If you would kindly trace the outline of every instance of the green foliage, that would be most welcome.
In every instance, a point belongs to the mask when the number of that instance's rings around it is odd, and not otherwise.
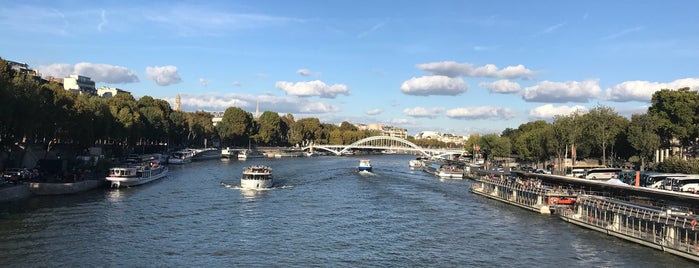
[[[280,116],[274,112],[266,111],[262,113],[259,119],[259,127],[257,135],[258,139],[258,143],[261,143],[267,145],[279,145],[282,143],[284,134],[286,131],[286,125]]]
[[[237,107],[230,107],[225,111],[221,122],[217,124],[217,129],[219,137],[221,138],[222,144],[229,144],[241,146],[248,144],[248,140],[252,132],[253,126],[253,121],[252,114]]]
[[[682,88],[675,90],[663,89],[654,93],[651,100],[651,106],[648,110],[648,114],[652,116],[658,122],[658,134],[660,135],[662,144],[665,146],[669,146],[673,138],[677,138],[683,146],[688,145],[698,137],[699,133],[698,129],[699,117],[696,112],[699,111],[699,93],[688,88]]]
[[[629,123],[627,119],[615,112],[613,108],[605,106],[597,106],[584,115],[582,120],[587,133],[593,134],[589,136],[593,144],[600,148],[602,153],[602,164],[606,166],[606,155],[608,146],[613,146],[617,136],[625,129]]]
[[[633,114],[631,120],[626,131],[628,140],[631,145],[636,151],[641,163],[641,170],[645,170],[645,160],[652,158],[655,151],[658,147],[660,143],[660,139],[656,132],[657,129],[656,122],[649,114]]]
[[[669,158],[664,161],[657,164],[655,169],[660,172],[671,173],[698,174],[699,174],[699,159],[694,159],[684,160],[677,158]]]

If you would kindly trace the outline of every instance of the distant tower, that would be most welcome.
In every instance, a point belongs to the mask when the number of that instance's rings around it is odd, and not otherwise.
[[[175,101],[175,108],[174,106],[175,111],[179,111],[183,110],[181,108],[181,98],[179,92],[176,96]]]
[[[259,113],[259,101],[257,101],[256,109],[254,117],[255,119],[259,119],[260,114]]]

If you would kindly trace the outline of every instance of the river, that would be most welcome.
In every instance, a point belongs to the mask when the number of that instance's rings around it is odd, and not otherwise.
[[[212,160],[171,167],[168,177],[145,185],[124,189],[102,189],[71,196],[36,197],[20,202],[0,204],[0,264],[4,267],[114,267],[191,266],[202,267],[274,266],[281,267],[383,267],[387,266],[474,267],[689,267],[697,264],[681,258],[570,224],[551,216],[541,215],[469,193],[470,180],[441,180],[421,171],[407,168],[411,156],[393,155],[369,156],[375,169],[372,175],[357,174],[358,157],[330,157],[236,160]],[[267,191],[244,191],[221,183],[238,184],[243,167],[253,164],[267,164],[274,168],[275,188]]]

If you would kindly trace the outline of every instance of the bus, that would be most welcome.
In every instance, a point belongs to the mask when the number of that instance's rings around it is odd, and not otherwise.
[[[596,168],[604,168],[607,166],[600,165],[582,164],[579,164],[575,165],[566,167],[566,176],[578,178],[584,178],[585,172],[586,172],[591,169]]]
[[[688,175],[686,174],[682,174],[660,173],[655,173],[653,174],[648,174],[644,176],[641,177],[643,177],[642,182],[644,187],[660,189],[661,188],[666,184],[669,185],[669,180],[667,180],[668,178],[685,177]]]
[[[585,179],[596,180],[608,180],[617,177],[618,173],[622,171],[622,169],[620,168],[595,168],[587,170],[584,176]]]
[[[691,175],[693,176],[679,177],[674,177],[668,178],[669,182],[669,187],[666,185],[663,186],[669,188],[669,190],[683,192],[691,192],[696,193],[699,189],[699,175]]]

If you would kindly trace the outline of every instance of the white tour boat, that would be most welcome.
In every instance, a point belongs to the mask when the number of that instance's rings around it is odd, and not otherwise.
[[[170,164],[180,164],[191,163],[193,158],[196,153],[196,151],[191,149],[184,149],[182,150],[176,151],[172,153],[168,160],[169,165]]]
[[[254,165],[245,168],[241,179],[241,188],[246,189],[256,189],[271,188],[273,185],[272,168],[267,166],[261,165]]]
[[[369,159],[361,159],[359,162],[358,171],[366,171],[370,172],[372,171],[372,167]]]
[[[143,184],[165,177],[168,172],[168,168],[160,164],[159,158],[151,155],[145,155],[138,157],[130,157],[126,162],[124,166],[114,167],[110,168],[109,173],[106,180],[111,182],[111,187],[116,188],[134,186]]]

